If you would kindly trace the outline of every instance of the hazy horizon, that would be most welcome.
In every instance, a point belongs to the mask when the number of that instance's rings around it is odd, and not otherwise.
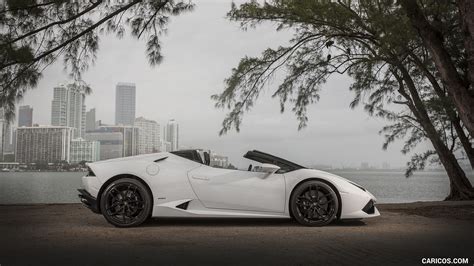
[[[389,147],[387,151],[382,151],[383,137],[377,133],[387,122],[370,116],[360,108],[352,110],[348,107],[354,95],[348,89],[352,79],[344,75],[333,76],[322,88],[321,100],[308,108],[309,125],[301,131],[297,130],[298,124],[290,107],[284,114],[280,114],[279,100],[271,98],[271,93],[278,84],[278,74],[266,93],[263,93],[254,108],[244,116],[240,133],[233,131],[222,137],[218,135],[225,112],[215,108],[210,96],[223,90],[225,80],[242,57],[259,55],[264,49],[287,44],[293,35],[287,31],[276,32],[274,25],[267,24],[245,31],[240,30],[238,23],[228,21],[225,17],[230,8],[230,1],[195,1],[196,7],[193,12],[171,18],[167,36],[162,38],[163,64],[153,68],[149,66],[145,53],[145,41],[132,39],[128,34],[120,40],[113,36],[102,35],[96,63],[82,77],[92,88],[92,94],[86,97],[86,109],[96,108],[96,119],[108,124],[114,123],[115,85],[119,82],[131,82],[136,84],[136,116],[158,121],[163,128],[168,119],[176,119],[180,126],[180,143],[182,147],[200,147],[212,149],[220,154],[229,156],[230,162],[242,166],[241,156],[248,150],[257,149],[278,155],[305,165],[325,164],[337,167],[359,167],[362,161],[380,167],[385,161],[392,167],[402,167],[409,158],[400,153],[401,145],[400,141]],[[19,105],[30,105],[34,108],[33,123],[50,124],[53,89],[57,84],[69,82],[60,60],[46,69],[36,89],[28,91]]]

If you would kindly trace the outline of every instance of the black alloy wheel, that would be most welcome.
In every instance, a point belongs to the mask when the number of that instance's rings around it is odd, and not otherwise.
[[[117,227],[128,227],[137,226],[144,222],[150,215],[152,210],[152,199],[149,191],[140,181],[130,178],[121,178],[109,184],[101,196],[100,203],[101,212],[107,221]]]
[[[340,204],[335,190],[328,184],[324,182],[316,180],[311,180],[301,184],[297,187],[295,189],[290,200],[290,208],[295,219],[301,224],[308,226],[323,226],[330,223],[336,219]]]

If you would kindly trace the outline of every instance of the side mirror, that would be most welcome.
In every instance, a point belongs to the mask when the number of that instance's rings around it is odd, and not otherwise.
[[[271,164],[267,164],[265,163],[261,165],[261,167],[262,171],[267,173],[272,174],[278,171],[280,168],[279,166]]]

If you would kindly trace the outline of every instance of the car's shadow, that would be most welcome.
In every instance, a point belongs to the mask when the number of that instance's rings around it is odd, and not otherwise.
[[[298,227],[302,226],[299,223],[292,219],[285,219],[277,218],[279,219],[263,218],[152,218],[140,226],[144,227],[167,226],[198,226],[221,227],[226,227],[224,226],[232,227],[236,226],[240,227],[245,226],[251,227],[256,226],[287,227],[291,227],[293,226]],[[357,227],[367,225],[363,220],[339,220],[326,226],[335,227]]]

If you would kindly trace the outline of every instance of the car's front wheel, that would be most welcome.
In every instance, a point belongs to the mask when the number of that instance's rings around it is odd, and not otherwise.
[[[100,204],[101,212],[107,221],[117,227],[128,227],[137,226],[144,222],[150,215],[152,208],[152,199],[149,190],[138,180],[130,178],[121,178],[109,184],[101,195]]]
[[[308,226],[323,226],[330,223],[336,219],[340,204],[335,190],[327,183],[317,180],[310,180],[298,185],[293,192],[290,201],[290,207],[294,218],[301,224]]]

